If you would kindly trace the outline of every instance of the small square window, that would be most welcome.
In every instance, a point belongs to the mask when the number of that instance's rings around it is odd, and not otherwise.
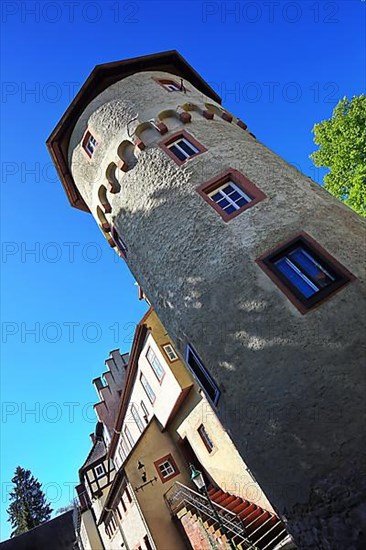
[[[175,351],[172,345],[170,344],[164,344],[162,347],[164,351],[170,362],[173,362],[177,360],[178,358],[178,356]]]
[[[159,469],[161,473],[163,478],[169,477],[170,476],[175,473],[174,467],[172,465],[169,460],[167,460],[160,464],[159,465]]]
[[[160,143],[160,147],[178,164],[180,165],[192,158],[208,150],[188,133],[184,129]]]
[[[211,453],[214,447],[214,445],[204,425],[202,423],[197,430],[199,434],[209,453]]]
[[[266,197],[264,193],[259,189],[242,174],[236,170],[229,169],[223,173],[198,187],[197,191],[220,215],[226,221],[228,221],[237,215],[258,203]]]
[[[180,473],[178,468],[171,454],[165,456],[154,462],[154,464],[161,480],[164,483],[169,480],[176,476]]]
[[[303,314],[314,307],[352,280],[354,276],[329,254],[305,232],[258,258],[257,262],[268,275]]]
[[[91,158],[92,158],[96,149],[98,145],[98,141],[97,140],[89,130],[85,133],[82,143],[82,146],[87,155]]]
[[[104,470],[104,466],[102,464],[95,466],[95,474],[97,478],[99,478],[103,476],[105,472]]]
[[[166,91],[171,92],[184,91],[184,88],[175,81],[171,79],[156,79],[156,82],[162,86]]]

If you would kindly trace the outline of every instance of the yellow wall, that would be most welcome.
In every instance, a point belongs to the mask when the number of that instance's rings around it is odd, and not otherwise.
[[[186,549],[181,536],[173,522],[164,500],[164,495],[173,484],[178,481],[191,487],[190,476],[187,466],[182,459],[171,437],[166,433],[161,431],[157,421],[153,419],[125,464],[125,471],[132,487],[134,488],[135,495],[158,550],[181,550]],[[153,462],[170,453],[177,464],[180,473],[169,481],[163,483],[160,478]],[[141,473],[136,467],[139,460],[145,465],[148,480],[157,477],[155,483],[146,485],[142,490],[136,491],[135,488],[142,484]]]
[[[169,343],[175,348],[166,331],[155,312],[152,309],[151,312],[146,320],[146,324],[150,329],[152,333],[154,339],[161,349],[163,344]],[[182,388],[186,388],[192,385],[192,378],[183,362],[179,358],[177,361],[171,362],[166,358],[168,364],[170,369],[174,375],[178,382]],[[163,351],[164,356],[166,357],[164,353]]]

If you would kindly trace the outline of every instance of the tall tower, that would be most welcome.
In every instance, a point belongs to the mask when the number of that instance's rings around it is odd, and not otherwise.
[[[364,223],[357,215],[258,141],[235,116],[222,108],[220,98],[176,51],[96,66],[51,135],[47,143],[71,205],[92,213],[110,245],[123,257],[195,376],[199,381],[252,472],[284,520],[300,549],[359,549],[365,543],[365,507],[366,480],[364,473],[365,368],[362,348],[365,314]]]

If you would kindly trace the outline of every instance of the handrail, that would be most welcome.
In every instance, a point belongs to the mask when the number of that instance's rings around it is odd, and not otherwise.
[[[179,482],[175,482],[164,495],[165,502],[172,516],[176,515],[183,507],[192,507],[197,511],[217,523],[219,519],[224,529],[236,540],[236,544],[240,544],[248,550],[256,550],[274,548],[272,545],[277,541],[275,548],[279,550],[282,546],[288,548],[288,550],[296,548],[291,537],[287,532],[285,527],[280,521],[271,527],[271,523],[270,518],[252,531],[248,532],[246,527],[250,528],[257,520],[258,516],[250,523],[246,526],[240,516],[210,499],[210,502],[214,508],[214,511],[209,503],[209,497],[202,494],[186,486]],[[276,525],[283,528],[279,533],[275,531]],[[268,524],[269,529],[263,532],[263,527]],[[273,533],[269,541],[267,538],[272,531]]]
[[[168,507],[172,514],[176,512],[179,505],[185,502],[189,504],[212,519],[216,521],[214,516],[205,496],[184,485],[179,482],[177,482],[165,493],[164,498]],[[234,535],[241,538],[241,543],[245,544],[245,547],[249,549],[256,550],[256,548],[247,538],[245,532],[245,527],[241,519],[236,514],[214,502],[211,501],[217,512],[225,528]],[[177,503],[178,500],[177,506],[173,505]]]
[[[189,492],[194,494],[200,498],[205,499],[204,495],[203,495],[179,482],[175,482],[175,484],[165,493],[164,497],[169,493],[171,489],[173,489],[175,485],[178,485],[184,489],[189,491]],[[226,514],[234,516],[236,518],[238,518],[237,514],[236,514],[230,510],[227,509],[219,504],[212,501],[215,507],[220,509]]]

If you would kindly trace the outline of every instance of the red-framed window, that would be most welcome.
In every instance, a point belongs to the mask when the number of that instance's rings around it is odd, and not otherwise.
[[[207,151],[207,149],[190,134],[184,130],[181,130],[160,142],[160,146],[166,153],[172,159],[179,165],[183,164],[188,160]]]
[[[255,205],[267,196],[245,176],[235,169],[230,168],[217,176],[199,186],[197,191],[207,203],[214,208],[224,221],[228,221],[235,217],[239,214]]]
[[[155,79],[156,82],[166,90],[166,91],[171,92],[183,91],[183,90],[182,86],[172,79]]]
[[[84,135],[82,142],[82,147],[85,152],[89,158],[92,158],[99,143],[99,141],[96,136],[92,134],[93,133],[89,130],[88,129]]]
[[[262,255],[256,260],[258,264],[296,307],[303,314],[316,307],[355,278],[351,273],[304,231],[294,237]]]
[[[167,343],[162,345],[162,348],[169,361],[169,362],[173,362],[179,359],[177,354],[175,350],[171,344],[169,343]]]
[[[178,468],[176,463],[171,454],[169,454],[162,457],[158,459],[159,460],[154,461],[154,465],[162,482],[164,483],[177,476],[180,472]]]

